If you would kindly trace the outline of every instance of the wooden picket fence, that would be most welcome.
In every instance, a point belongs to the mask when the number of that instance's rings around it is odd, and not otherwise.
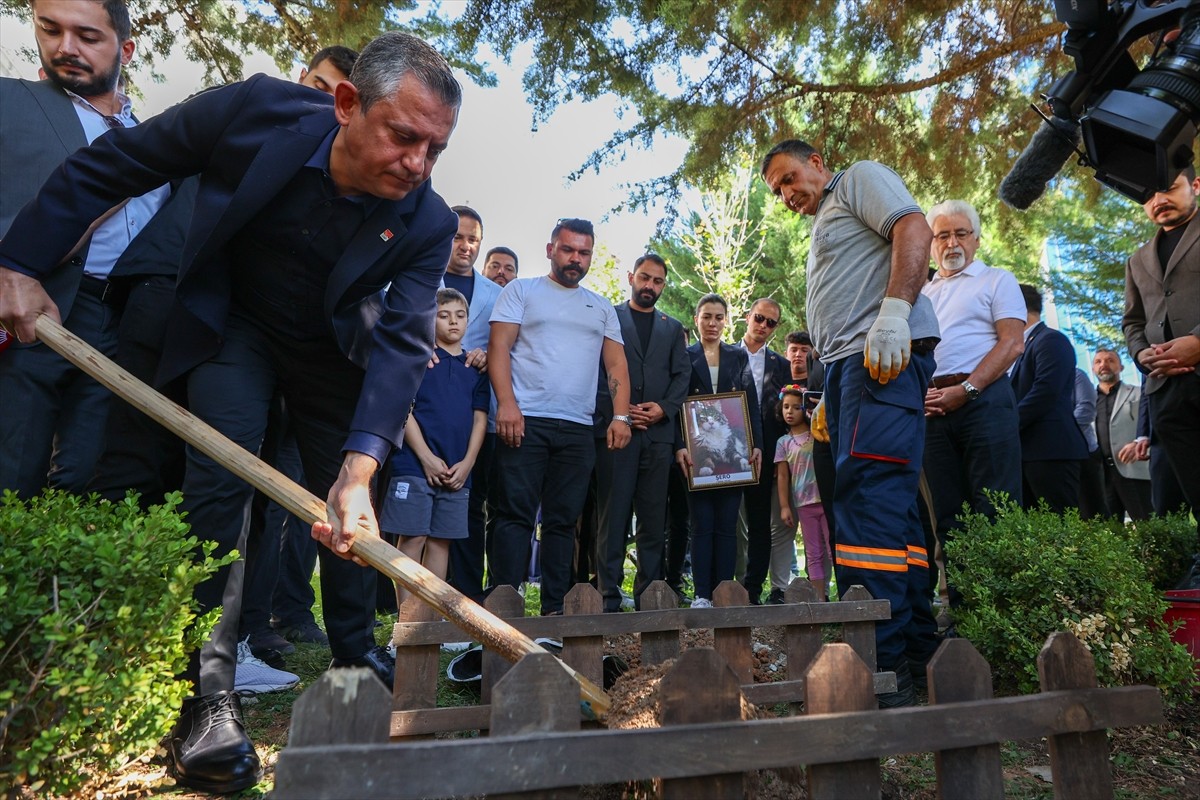
[[[851,587],[838,602],[818,602],[810,583],[798,578],[786,591],[783,605],[751,606],[744,586],[728,580],[714,590],[714,609],[679,608],[677,596],[664,581],[655,581],[641,596],[642,611],[604,614],[600,592],[588,584],[576,584],[566,596],[562,616],[524,617],[524,600],[512,587],[500,587],[489,596],[485,606],[531,638],[547,637],[563,642],[562,660],[599,686],[603,681],[604,638],[625,634],[638,634],[642,666],[655,665],[679,655],[684,630],[712,629],[715,649],[731,668],[748,700],[757,705],[797,703],[803,699],[804,670],[820,649],[823,625],[840,625],[842,639],[870,669],[875,694],[896,690],[895,673],[876,671],[874,622],[890,617],[890,603],[874,599],[860,586]],[[436,611],[413,598],[406,603],[392,632],[396,650],[396,675],[390,731],[392,738],[456,731],[485,730],[490,726],[492,689],[512,666],[501,655],[484,651],[480,704],[437,708],[440,645],[462,639],[462,631],[439,617]],[[778,681],[754,683],[752,627],[777,626],[784,627],[787,658],[787,677]]]
[[[929,706],[878,711],[872,672],[847,643],[823,644],[804,672],[804,714],[773,719],[740,720],[741,681],[715,649],[685,650],[659,685],[663,727],[631,730],[581,729],[578,687],[550,654],[527,655],[493,687],[488,737],[387,742],[392,720],[386,691],[367,670],[332,670],[301,697],[294,708],[290,742],[277,761],[274,797],[284,800],[303,798],[392,798],[487,797],[578,798],[579,787],[653,780],[656,795],[665,798],[744,798],[748,772],[771,769],[799,778],[801,766],[810,799],[879,798],[882,792],[881,757],[933,751],[939,798],[1003,798],[1000,742],[1048,737],[1055,797],[1104,800],[1113,796],[1106,728],[1163,723],[1160,693],[1153,687],[1097,688],[1091,653],[1070,633],[1054,633],[1038,657],[1040,694],[993,699],[990,667],[965,639],[946,640],[928,666]]]

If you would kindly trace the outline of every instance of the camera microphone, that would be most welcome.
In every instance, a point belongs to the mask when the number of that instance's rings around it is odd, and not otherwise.
[[[1049,181],[1055,177],[1076,150],[1080,142],[1080,127],[1078,123],[1058,117],[1050,117],[1040,125],[1027,146],[1000,185],[998,193],[1001,200],[1012,208],[1020,210],[1028,209],[1044,192]]]

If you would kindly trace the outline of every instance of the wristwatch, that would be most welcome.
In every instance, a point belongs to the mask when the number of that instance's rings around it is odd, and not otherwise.
[[[630,417],[626,415],[614,415],[612,419],[615,421],[623,422],[628,426],[632,427],[632,423]]]
[[[961,385],[966,393],[968,401],[972,401],[978,399],[981,395],[981,391],[968,381],[964,380]]]

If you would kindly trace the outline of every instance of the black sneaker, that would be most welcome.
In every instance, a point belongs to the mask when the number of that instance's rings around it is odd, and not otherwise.
[[[252,655],[276,669],[284,669],[284,656],[295,652],[295,646],[273,630],[267,629],[242,636],[242,640],[248,643]]]
[[[278,625],[275,630],[287,640],[291,642],[309,644],[317,644],[326,647],[330,646],[328,637],[314,621],[309,620],[293,625]]]
[[[916,697],[914,687],[913,678],[907,661],[901,661],[895,669],[897,684],[897,691],[877,695],[879,709],[887,709],[914,706],[916,705]]]
[[[925,694],[928,694],[928,687],[927,670],[928,660],[924,661],[918,661],[911,659],[907,659],[907,663],[910,673],[915,691]]]
[[[395,659],[388,651],[387,647],[380,645],[376,645],[361,657],[352,659],[333,658],[328,668],[332,669],[350,667],[369,667],[383,683],[389,692],[394,691],[395,677]]]
[[[772,589],[768,596],[767,605],[777,605],[785,603],[785,594],[783,590],[779,589]]]

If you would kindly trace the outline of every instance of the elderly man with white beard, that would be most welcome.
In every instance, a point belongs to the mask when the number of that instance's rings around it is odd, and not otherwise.
[[[961,525],[957,519],[965,502],[974,512],[990,515],[995,512],[984,491],[1004,492],[1019,503],[1022,490],[1021,458],[1015,397],[1006,372],[1023,350],[1025,306],[1016,278],[1006,270],[989,267],[974,257],[980,245],[979,217],[975,209],[963,200],[948,200],[934,206],[926,215],[934,236],[930,253],[938,270],[921,291],[932,301],[943,336],[935,351],[938,374],[933,378],[925,400],[927,421],[924,469],[931,493],[937,534],[944,543]],[[952,609],[959,604],[959,594],[952,585],[949,590]]]

